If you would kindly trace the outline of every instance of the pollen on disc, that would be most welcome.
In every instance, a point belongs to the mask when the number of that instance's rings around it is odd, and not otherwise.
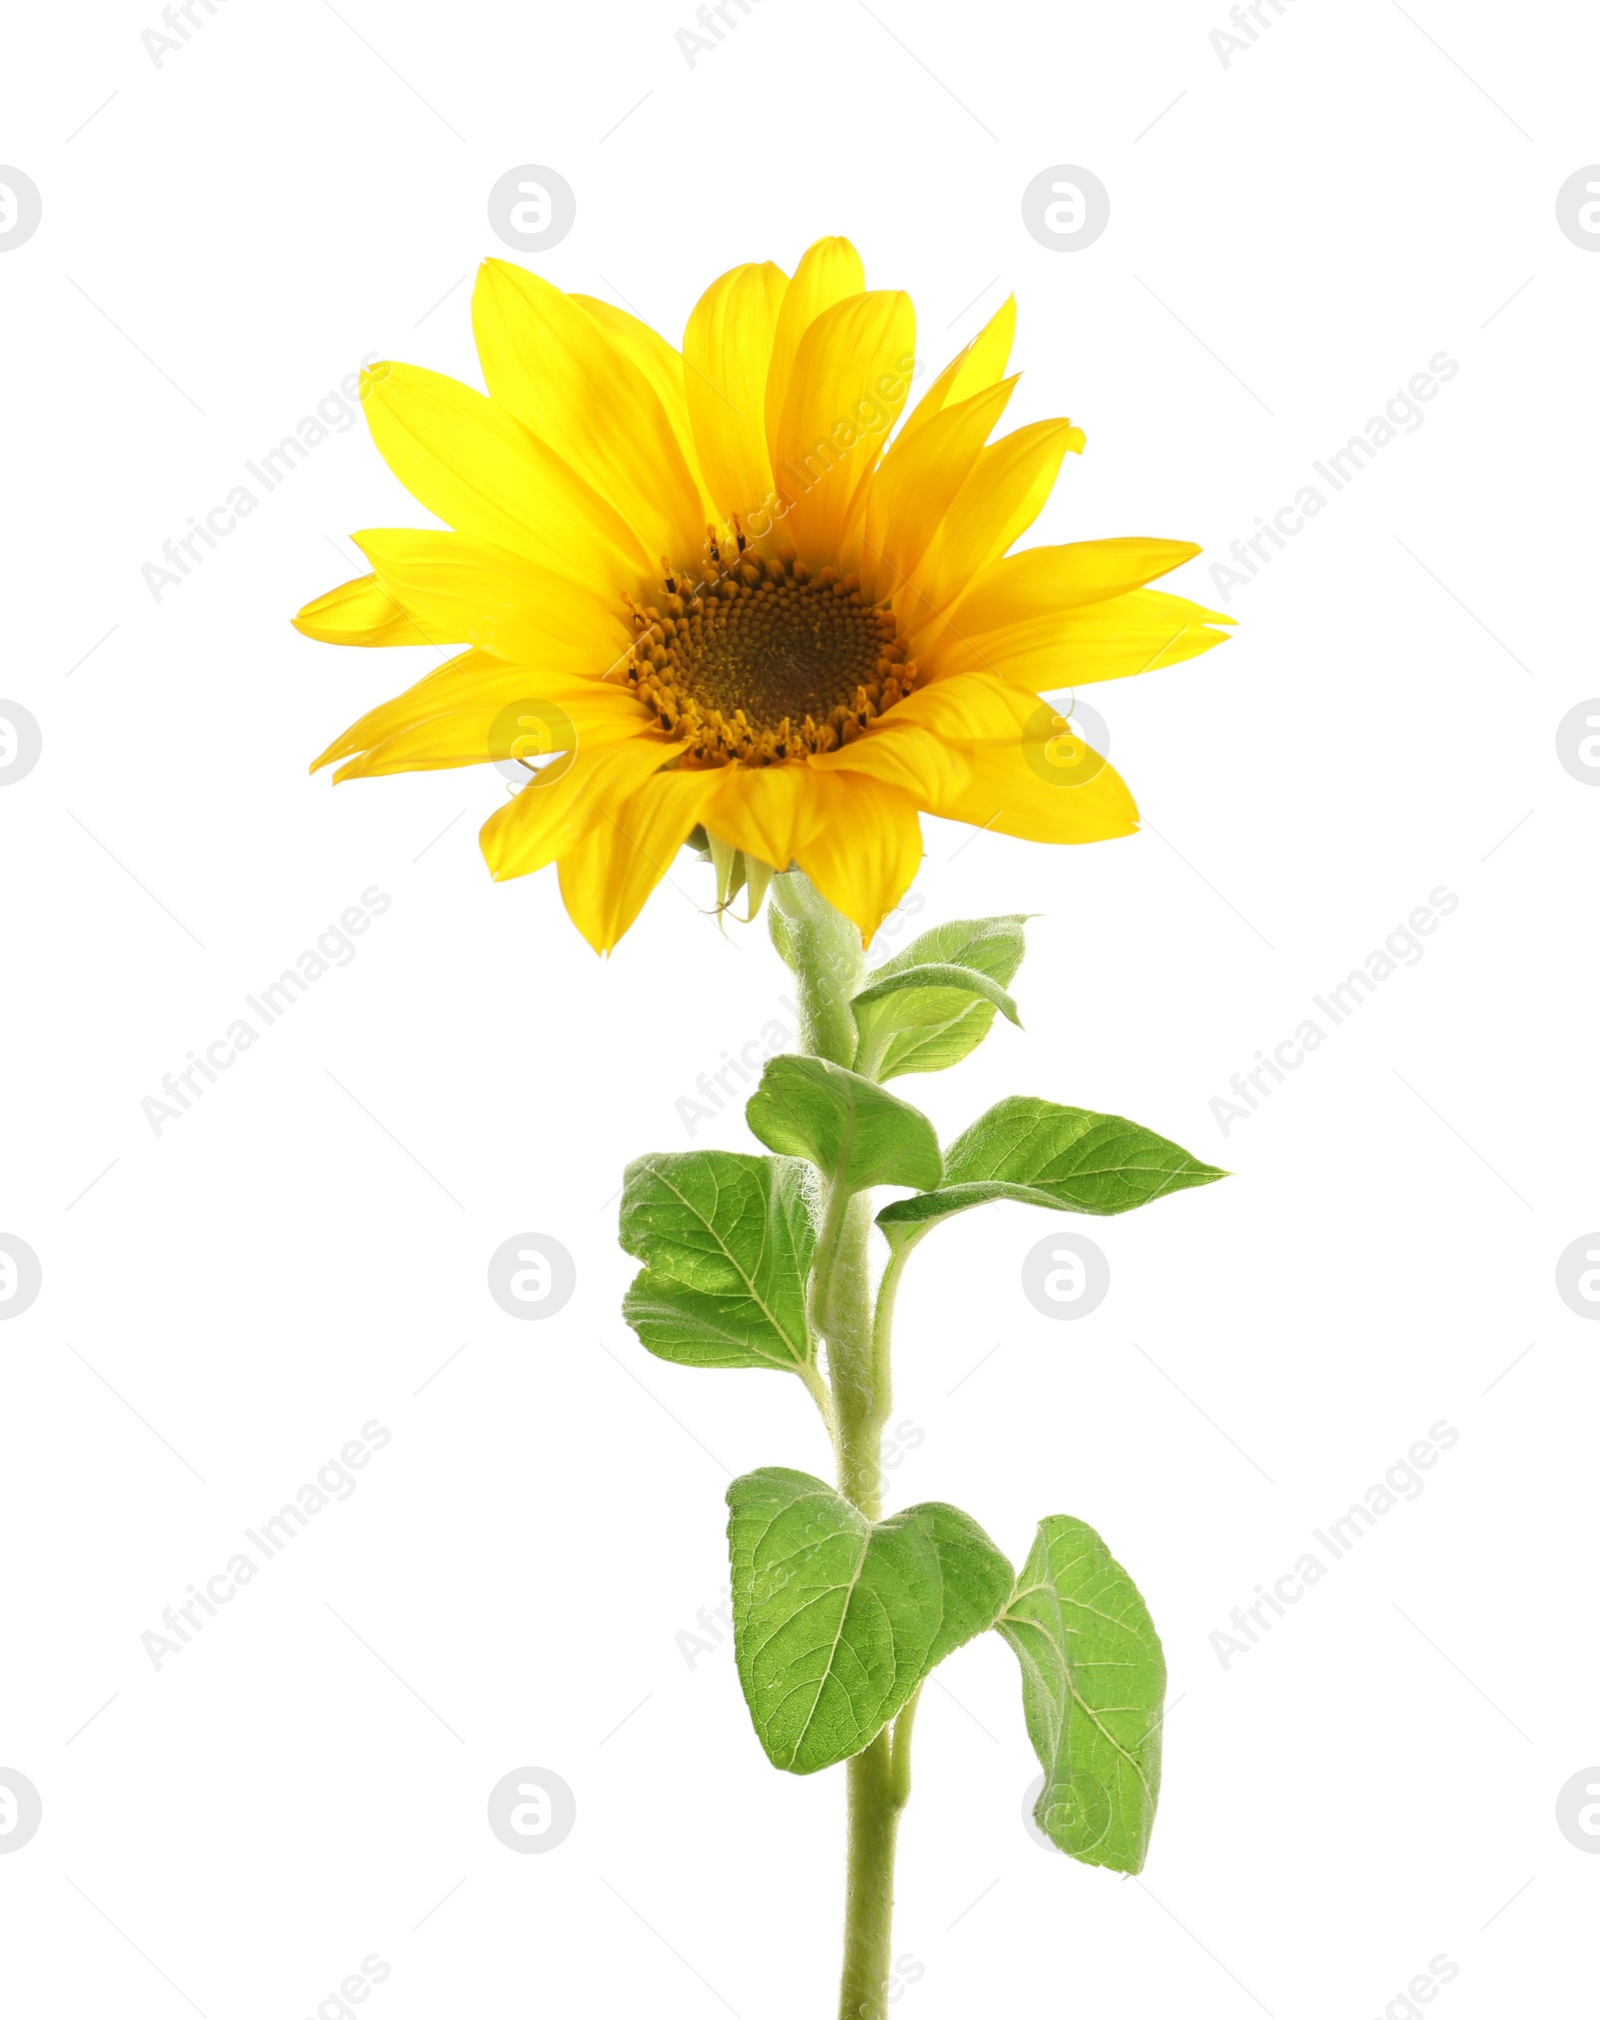
[[[724,557],[713,539],[702,562],[689,570],[663,563],[662,595],[652,604],[628,603],[635,641],[624,678],[670,733],[684,738],[690,764],[765,764],[838,748],[858,736],[915,685],[916,667],[907,657],[892,612],[865,600],[858,577],[828,565],[814,574],[791,556],[768,557],[746,550]]]

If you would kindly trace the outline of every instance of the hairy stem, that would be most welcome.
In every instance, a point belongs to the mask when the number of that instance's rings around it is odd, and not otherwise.
[[[870,1194],[858,1193],[841,1207],[837,1237],[824,1255],[819,1244],[818,1272],[823,1291],[817,1309],[827,1347],[834,1408],[836,1457],[841,1491],[872,1521],[880,1517],[882,1493],[881,1442],[888,1409],[885,1383],[880,1382],[873,1323],[869,1239],[871,1227]]]
[[[838,1173],[824,1182],[810,1296],[812,1328],[826,1344],[839,1488],[870,1520],[878,1520],[882,1504],[882,1434],[891,1407],[889,1326],[904,1253],[893,1254],[874,1299],[870,1253],[872,1212],[869,1193],[848,1194]],[[886,2020],[891,1958],[894,1858],[899,1819],[909,1795],[909,1744],[915,1697],[896,1722],[847,1764],[848,1858],[840,2020]],[[774,940],[798,979],[804,1049],[846,1067],[857,1067],[855,1025],[849,1002],[865,971],[859,935],[797,871],[774,879],[771,927]]]
[[[840,1999],[840,2020],[885,2020],[892,1958],[893,1873],[899,1820],[910,1794],[910,1739],[920,1691],[909,1701],[891,1728],[886,1728],[865,1752],[848,1762],[848,1866],[845,1947]]]
[[[776,946],[796,976],[800,998],[802,1050],[846,1067],[853,1066],[857,1031],[849,1003],[866,969],[860,932],[830,905],[798,870],[774,877],[768,925]]]

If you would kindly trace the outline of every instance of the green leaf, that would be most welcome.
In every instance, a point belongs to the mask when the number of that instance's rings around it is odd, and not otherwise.
[[[646,1264],[625,1297],[622,1314],[650,1351],[667,1360],[707,1367],[807,1367],[814,1354],[806,1318],[805,1289],[815,1237],[805,1197],[805,1169],[791,1160],[706,1150],[646,1156],[627,1169],[620,1215],[621,1246]]]
[[[994,1624],[1011,1591],[1013,1575],[1007,1560],[973,1519],[947,1504],[924,1503],[875,1524],[826,1482],[787,1468],[765,1468],[733,1480],[728,1490],[736,1662],[757,1735],[774,1766],[805,1775],[850,1758],[867,1747],[945,1655]]]
[[[1083,1862],[1133,1874],[1142,1869],[1154,1820],[1160,1781],[1161,1711],[1167,1674],[1161,1644],[1139,1591],[1091,1527],[1068,1516],[1044,1519],[1012,1599],[996,1625],[1021,1663],[1025,1721],[1046,1778],[1034,1818],[1056,1846]]]
[[[1113,1215],[1147,1204],[1168,1193],[1210,1183],[1228,1173],[1199,1161],[1172,1142],[1125,1118],[1059,1105],[1031,1097],[1009,1097],[984,1114],[949,1147],[939,1188],[887,1206],[876,1218],[885,1230],[919,1231],[955,1212],[1000,1199],[1097,1215]]]
[[[858,1033],[857,1067],[885,1056],[895,1033],[945,1029],[982,1004],[1001,1011],[1014,1025],[1020,1022],[1014,1001],[998,982],[976,970],[956,963],[928,963],[915,965],[873,981],[853,998],[851,1006]]]
[[[1014,978],[1025,950],[1023,929],[1027,915],[1006,915],[989,919],[954,921],[932,928],[869,974],[863,993],[874,992],[884,980],[920,967],[950,965],[974,971],[1004,990]],[[891,1037],[875,1076],[883,1081],[905,1073],[937,1071],[956,1063],[972,1052],[988,1033],[997,1007],[1017,1021],[1011,1001],[976,995],[963,1003],[952,1002],[946,1021],[906,1028]]]
[[[937,1186],[943,1168],[936,1132],[927,1117],[867,1079],[822,1058],[782,1054],[768,1061],[760,1085],[747,1103],[746,1114],[751,1131],[774,1152],[805,1158],[831,1176],[839,1174],[850,1193],[879,1184]]]

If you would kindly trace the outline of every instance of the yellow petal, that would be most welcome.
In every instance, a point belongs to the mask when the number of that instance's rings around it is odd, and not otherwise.
[[[770,447],[775,447],[795,354],[806,329],[822,312],[839,301],[864,290],[864,269],[858,252],[846,238],[828,236],[813,243],[802,256],[783,295],[774,332],[764,394],[764,429]]]
[[[1037,517],[1052,489],[1067,450],[1082,446],[1082,432],[1066,420],[1047,420],[1018,429],[983,450],[946,516],[939,535],[913,580],[918,599],[913,619],[913,650],[920,650],[920,633],[934,614],[947,610],[980,571],[1001,557]]]
[[[795,852],[800,867],[829,902],[860,928],[865,945],[911,884],[921,863],[922,847],[916,803],[907,792],[858,775],[817,772],[823,816],[814,835]]]
[[[581,750],[571,765],[556,764],[549,769],[554,776],[538,775],[484,823],[479,842],[494,878],[501,881],[543,868],[591,830],[607,808],[616,809],[644,784],[645,779],[674,757],[682,747],[658,736],[641,734],[595,750]]]
[[[503,260],[484,261],[473,297],[473,322],[482,368],[495,404],[502,403],[620,514],[645,550],[653,576],[658,556],[683,553],[687,539],[699,539],[700,493],[659,398],[638,368],[610,344],[595,344],[593,317],[541,277]]]
[[[295,628],[310,638],[324,642],[366,646],[410,645],[437,642],[424,632],[402,605],[370,574],[344,584],[305,605],[292,620]]]
[[[706,817],[707,830],[719,840],[777,871],[787,870],[801,842],[809,840],[820,817],[820,796],[806,764],[790,762],[759,768],[730,763],[718,773],[722,785]]]
[[[902,292],[877,291],[847,297],[812,321],[798,347],[775,443],[776,480],[789,506],[783,520],[784,535],[812,566],[838,561],[843,553],[843,537],[858,483],[875,462],[904,402],[914,364],[915,318],[910,298]]]
[[[911,438],[899,437],[871,479],[867,497],[862,575],[872,600],[901,591],[938,532],[941,523],[1003,413],[1017,380],[1010,379],[946,410]]]
[[[444,642],[472,644],[519,664],[546,664],[553,670],[599,676],[627,653],[632,639],[620,603],[490,543],[459,534],[415,529],[368,529],[352,537],[375,568],[379,582],[412,615],[428,637]]]
[[[764,425],[765,383],[786,280],[781,268],[767,262],[740,266],[723,275],[706,290],[691,313],[684,336],[685,388],[702,472],[722,519],[747,523],[767,509],[774,487]],[[704,537],[703,528],[682,558],[697,551]]]
[[[632,720],[648,728],[655,720],[626,688],[596,681],[592,677],[551,673],[549,669],[517,667],[475,649],[446,662],[401,693],[367,712],[327,748],[312,766],[312,771],[358,752],[369,752],[416,725],[456,710],[488,705],[491,715],[515,702],[564,712],[575,719],[585,710],[633,711]]]
[[[365,714],[331,742],[309,767],[311,774],[359,750],[367,749],[405,724],[438,712],[462,691],[468,691],[488,676],[498,676],[502,664],[490,655],[471,650],[446,661],[399,696],[387,700]]]
[[[907,418],[899,439],[904,440],[918,432],[947,407],[986,390],[1004,376],[1014,336],[1016,316],[1015,297],[1009,297],[974,340],[947,364]]]
[[[970,640],[952,635],[929,654],[941,670],[976,664],[1007,681],[1040,691],[1132,676],[1190,659],[1225,641],[1230,634],[1212,626],[1232,624],[1231,618],[1166,592],[1141,589],[991,632]],[[931,692],[945,685],[943,678],[930,683]]]
[[[838,750],[807,759],[808,769],[824,773],[855,773],[907,791],[919,805],[928,805],[961,789],[970,772],[962,751],[921,723],[902,716],[902,706],[897,706],[869,731]]]
[[[1005,374],[1014,339],[1017,315],[1015,296],[1010,296],[1001,306],[961,357],[949,398],[952,405],[972,397],[999,381]]]
[[[953,673],[927,683],[894,707],[886,722],[905,721],[948,741],[1004,739],[1020,733],[1041,707],[1038,695],[1008,684],[985,671]]]
[[[1053,616],[1062,610],[1124,594],[1166,574],[1202,551],[1194,543],[1126,537],[1031,548],[997,561],[982,572],[951,613],[955,628],[970,637]]]
[[[512,414],[470,388],[442,375],[399,364],[379,367],[364,377],[362,396],[374,441],[395,475],[422,504],[460,532],[493,542],[611,596],[655,571],[656,556],[642,548],[621,517],[549,449],[538,443]]]
[[[560,704],[541,694],[520,694],[512,687],[407,724],[343,765],[334,776],[335,784],[353,778],[445,769],[511,760],[522,761],[600,749],[651,730],[654,721],[643,707],[623,692],[591,683],[587,694]],[[559,774],[554,766],[539,771],[540,790],[548,789]]]
[[[559,863],[560,886],[566,909],[584,937],[599,955],[609,952],[629,928],[695,826],[700,823],[721,782],[716,771],[689,772],[676,770],[658,773],[617,808],[606,807],[585,837],[562,854]]]
[[[704,490],[687,400],[683,359],[665,338],[643,321],[623,309],[601,299],[575,293],[568,298],[580,305],[598,326],[612,346],[638,370],[658,398],[697,485],[702,486],[702,512],[708,515],[714,508],[714,502]]]
[[[1135,833],[1139,818],[1131,795],[1116,770],[1066,730],[1064,720],[1056,715],[1053,728],[1027,738],[967,744],[964,748],[973,769],[967,785],[930,811],[995,832],[1041,842],[1082,843]]]

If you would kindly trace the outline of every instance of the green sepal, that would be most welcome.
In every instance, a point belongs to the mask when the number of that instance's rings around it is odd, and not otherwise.
[[[619,1216],[621,1246],[646,1264],[625,1296],[622,1313],[648,1350],[664,1359],[696,1366],[801,1369],[815,1358],[806,1313],[806,1286],[815,1238],[807,1202],[805,1168],[794,1160],[712,1150],[648,1155],[628,1165]]]
[[[876,1218],[890,1238],[902,1240],[959,1211],[998,1199],[1103,1216],[1129,1211],[1175,1191],[1211,1183],[1228,1173],[1199,1161],[1176,1144],[1128,1119],[1026,1097],[1011,1097],[986,1112],[949,1147],[939,1187],[885,1207]]]
[[[1044,1786],[1033,1813],[1039,1826],[1058,1848],[1084,1863],[1136,1874],[1144,1864],[1158,1800],[1161,1762],[1161,1723],[1166,1671],[1161,1644],[1140,1593],[1093,1528],[1073,1518],[1054,1515],[1042,1521],[1014,1594],[996,1625],[1021,1663],[1025,1725],[1044,1772]]]
[[[803,1157],[853,1192],[881,1184],[924,1187],[939,1185],[943,1166],[935,1129],[924,1114],[859,1074],[820,1057],[784,1054],[767,1061],[760,1084],[746,1105],[747,1123],[758,1139],[779,1154]]]
[[[715,870],[717,903],[719,912],[730,907],[733,899],[744,886],[746,879],[746,863],[742,852],[713,835],[709,840],[710,857]]]
[[[946,1019],[899,1030],[889,1039],[875,1076],[882,1081],[904,1074],[941,1070],[966,1058],[986,1037],[998,1008],[1016,1023],[1016,1008],[1004,994],[1020,966],[1025,950],[1024,927],[1028,915],[1002,915],[995,918],[951,921],[931,928],[869,974],[856,1002],[864,995],[875,995],[885,981],[919,968],[950,966],[972,971],[997,987],[1003,1001],[974,988],[963,1002],[952,999]]]
[[[898,1713],[936,1665],[956,1648],[995,1624],[1014,1587],[1010,1562],[972,1518],[944,1503],[922,1503],[875,1524],[827,1482],[788,1468],[764,1468],[734,1480],[727,1489],[736,1663],[757,1736],[773,1765],[796,1774],[810,1774],[859,1754]]]
[[[774,873],[770,867],[715,837],[708,837],[708,853],[716,874],[717,907],[719,914],[730,910],[734,899],[742,889],[749,894],[743,923],[751,923],[759,911]]]

